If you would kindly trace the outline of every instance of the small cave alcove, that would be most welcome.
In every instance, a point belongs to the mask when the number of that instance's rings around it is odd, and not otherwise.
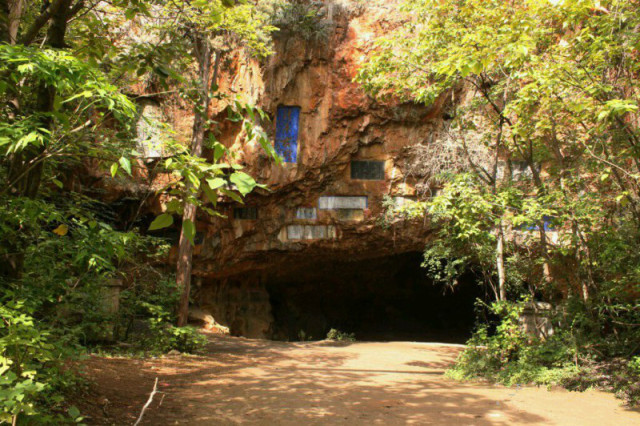
[[[483,298],[481,287],[477,285],[472,275],[462,277],[454,289],[435,284],[427,277],[425,270],[421,268],[422,252],[412,252],[384,257],[353,261],[322,261],[312,264],[306,263],[294,268],[287,268],[278,273],[269,274],[265,282],[270,301],[273,320],[271,335],[275,340],[322,340],[332,328],[348,333],[354,333],[358,341],[432,341],[452,343],[463,343],[471,334],[475,322],[474,303],[477,298]]]

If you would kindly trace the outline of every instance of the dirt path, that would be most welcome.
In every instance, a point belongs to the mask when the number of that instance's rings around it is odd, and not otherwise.
[[[132,425],[158,376],[162,394],[157,395],[141,423],[147,425],[219,425],[243,423],[266,425],[337,424],[504,425],[640,425],[640,412],[625,409],[612,395],[595,391],[581,393],[533,388],[515,388],[478,384],[463,384],[445,379],[443,374],[461,348],[455,346],[404,342],[337,344],[328,342],[288,343],[213,337],[206,356],[176,356],[150,360],[110,359],[95,357],[88,361],[87,372],[95,382],[94,391],[81,406],[93,414],[87,424]]]

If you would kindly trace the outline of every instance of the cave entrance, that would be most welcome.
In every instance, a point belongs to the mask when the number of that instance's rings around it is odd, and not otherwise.
[[[358,341],[396,341],[401,340],[461,343],[470,337],[475,322],[474,305],[475,299],[482,296],[482,291],[471,276],[463,277],[454,290],[444,288],[440,285],[434,285],[421,267],[422,252],[411,252],[402,254],[358,261],[325,261],[290,269],[286,267],[286,272],[274,274],[267,279],[266,286],[270,301],[273,318],[272,337],[278,340],[317,340],[325,338],[331,327],[347,333],[354,333]]]

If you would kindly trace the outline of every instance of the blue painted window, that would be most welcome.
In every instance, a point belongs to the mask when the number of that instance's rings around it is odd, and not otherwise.
[[[300,107],[292,106],[279,106],[277,110],[276,125],[275,150],[283,158],[285,162],[293,163],[297,162],[297,144],[299,125]]]
[[[542,219],[543,221],[544,230],[547,231],[552,231],[556,228],[555,227],[553,223],[554,218],[550,216],[545,215],[544,214]],[[534,231],[539,230],[539,225],[536,223],[531,223],[529,224],[521,225],[520,228],[525,230]]]

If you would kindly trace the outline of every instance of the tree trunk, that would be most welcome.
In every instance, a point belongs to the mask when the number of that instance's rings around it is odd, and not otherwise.
[[[183,227],[180,236],[176,279],[179,289],[181,289],[181,295],[178,307],[178,326],[182,327],[186,325],[188,321],[189,300],[192,269],[192,261],[193,247],[186,235]],[[187,203],[184,208],[183,221],[189,220],[195,223],[197,208],[193,203]]]
[[[30,168],[31,163],[39,157],[45,148],[41,147],[27,151],[21,152],[13,156],[10,167],[9,180],[12,184],[14,194],[33,198],[37,195],[41,182],[44,165],[44,161],[39,161],[36,165]],[[65,38],[68,21],[78,10],[71,8],[72,0],[60,0],[56,3],[58,7],[51,13],[50,24],[47,32],[46,45],[56,49],[61,49],[65,47]],[[37,90],[37,111],[44,113],[52,112],[56,93],[54,89],[41,82]],[[40,124],[40,128],[51,129],[52,122],[50,118],[44,118]],[[19,1],[17,0],[10,0],[10,4]]]
[[[588,303],[590,296],[589,286],[595,287],[595,282],[593,276],[593,265],[589,248],[586,240],[584,239],[577,220],[572,219],[572,230],[574,235],[575,247],[575,251],[574,256],[579,268],[580,266],[584,265],[586,272],[586,278],[581,274],[575,274],[580,283],[581,295],[584,302]],[[583,250],[587,259],[585,259],[582,254]]]
[[[544,218],[539,218],[538,223],[540,242],[543,259],[542,270],[544,282],[548,285],[552,285],[554,281],[553,274],[551,268],[551,257],[549,253],[548,242],[546,234]],[[534,183],[538,191],[538,196],[546,193],[546,189],[543,184],[539,172],[536,167],[532,157],[532,149],[530,149],[528,158],[525,157],[528,166],[532,174]]]
[[[504,233],[502,221],[501,220],[497,227],[496,232],[496,237],[497,241],[496,248],[496,263],[498,275],[498,280],[499,300],[504,301],[507,299],[506,294],[506,280],[504,262]]]
[[[200,104],[194,108],[195,113],[192,138],[191,154],[197,157],[201,156],[208,117],[209,107],[209,76],[211,69],[211,50],[208,38],[201,34],[196,34],[194,45],[199,67],[200,99]],[[181,295],[178,308],[178,326],[185,326],[188,320],[189,300],[191,281],[193,246],[187,237],[183,226],[180,236],[176,278],[178,286],[181,290]],[[195,224],[197,212],[197,205],[187,201],[184,208],[183,217],[183,223],[188,220]],[[193,185],[189,181],[185,190],[189,193],[194,191]]]
[[[10,38],[9,35],[9,26],[10,6],[8,0],[0,0],[0,42],[9,42]]]
[[[15,154],[10,158],[8,181],[12,183],[13,194],[34,198],[37,194],[40,186],[43,169],[43,162],[39,162],[34,168],[28,169],[30,162],[41,154],[42,148]],[[41,26],[51,21],[47,36],[46,44],[54,48],[63,48],[68,21],[78,9],[70,10],[71,0],[58,0],[54,9]],[[0,0],[0,40],[11,44],[15,44],[24,7],[24,0]],[[15,278],[20,277],[24,263],[24,251],[14,242],[10,242],[9,247],[10,254],[5,255],[2,260],[4,264],[0,268],[0,276]],[[55,95],[54,90],[42,83],[38,87],[36,105],[38,112],[52,112]],[[21,107],[17,98],[8,102],[16,111]],[[49,129],[51,125],[51,119],[45,119],[41,124],[42,128]]]
[[[24,0],[0,0],[0,42],[5,42],[12,45],[16,44],[18,30],[24,6]]]

